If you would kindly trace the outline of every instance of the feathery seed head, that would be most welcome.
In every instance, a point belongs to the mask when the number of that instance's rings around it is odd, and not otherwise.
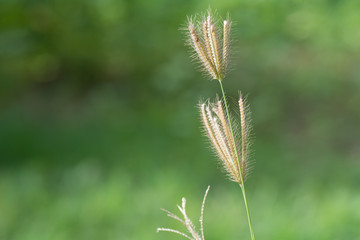
[[[188,30],[189,42],[191,46],[195,53],[195,57],[199,60],[204,68],[206,73],[210,75],[214,79],[218,79],[216,80],[222,81],[225,75],[226,69],[228,63],[229,49],[229,43],[231,23],[229,19],[225,20],[223,24],[223,33],[219,35],[219,31],[214,23],[213,15],[209,11],[206,17],[202,17],[202,21],[198,22],[195,26],[191,17],[188,21]]]
[[[209,139],[212,147],[219,158],[221,163],[231,180],[240,184],[241,186],[247,174],[247,167],[248,157],[247,153],[248,143],[248,136],[249,128],[245,120],[245,104],[241,96],[239,101],[240,109],[240,124],[236,124],[236,121],[231,121],[234,123],[231,129],[225,110],[224,102],[222,100],[218,100],[214,103],[200,103],[200,112],[201,118],[205,132]],[[235,138],[240,135],[240,139]]]
[[[250,157],[250,148],[249,150],[251,143],[251,119],[250,117],[251,113],[249,107],[245,98],[240,93],[239,102],[238,100],[240,117],[241,141],[241,150],[242,158],[245,159],[249,159]],[[249,166],[249,161],[244,161],[244,167],[249,170],[245,173],[249,175],[249,172],[252,167]]]

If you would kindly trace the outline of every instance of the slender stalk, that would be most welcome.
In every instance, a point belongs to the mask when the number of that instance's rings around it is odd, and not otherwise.
[[[241,179],[241,184],[238,185],[240,186],[242,193],[246,210],[249,227],[251,238],[253,240],[255,240],[255,236],[253,230],[250,214],[250,213],[247,201],[245,186],[240,161],[238,154],[238,150],[236,148],[235,150],[236,156],[239,168],[240,175]],[[225,107],[230,129],[233,142],[234,146],[236,146],[234,135],[232,127],[231,120],[230,116],[225,92],[222,84],[222,80],[218,80],[220,85],[224,101]],[[245,155],[245,153],[242,148],[242,159],[244,159]]]
[[[247,214],[248,222],[250,231],[251,239],[254,240],[255,240],[255,236],[253,231],[251,219],[248,205],[247,200],[245,188],[244,183],[241,185],[243,186],[239,185],[242,191],[242,193],[243,197],[246,210]]]

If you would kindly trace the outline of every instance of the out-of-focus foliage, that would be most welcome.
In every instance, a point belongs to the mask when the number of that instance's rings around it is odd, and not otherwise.
[[[238,89],[247,95],[251,107],[256,140],[253,145],[255,169],[247,184],[250,206],[253,215],[255,232],[259,239],[356,239],[360,237],[359,189],[360,177],[360,93],[360,2],[356,0],[239,0],[188,1],[184,0],[1,0],[0,6],[0,239],[168,239],[172,237],[166,233],[154,233],[157,226],[177,228],[159,209],[163,207],[173,211],[183,195],[188,197],[189,213],[196,220],[203,192],[208,184],[212,185],[205,214],[205,230],[209,239],[248,239],[245,215],[239,191],[235,185],[225,180],[200,133],[196,104],[200,98],[214,97],[219,91],[216,81],[206,81],[190,61],[181,29],[186,22],[186,17],[205,10],[210,6],[224,16],[229,12],[234,23],[232,69],[224,83],[227,93],[237,99]]]

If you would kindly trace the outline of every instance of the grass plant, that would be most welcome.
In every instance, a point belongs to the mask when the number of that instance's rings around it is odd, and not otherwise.
[[[255,240],[246,193],[245,183],[244,182],[248,174],[249,166],[249,145],[250,123],[248,107],[241,93],[238,102],[240,119],[239,121],[230,114],[229,107],[223,84],[227,69],[230,50],[230,44],[231,22],[229,17],[222,21],[222,32],[220,29],[216,15],[209,10],[206,15],[201,16],[199,21],[191,17],[188,19],[187,34],[188,43],[193,51],[194,58],[198,60],[202,66],[204,71],[210,78],[218,81],[221,89],[222,97],[214,102],[208,100],[199,104],[199,108],[203,127],[214,151],[218,157],[230,180],[235,182],[240,186],[246,210],[251,239]],[[158,228],[157,231],[165,231],[177,233],[189,239],[200,240],[204,240],[203,217],[203,213],[205,201],[209,189],[208,187],[205,194],[201,210],[200,222],[201,224],[201,234],[197,233],[194,225],[191,220],[187,217],[185,209],[186,199],[182,198],[182,206],[177,206],[184,217],[184,221],[174,214],[166,210],[168,216],[181,222],[187,229],[191,236],[177,230],[166,228]]]

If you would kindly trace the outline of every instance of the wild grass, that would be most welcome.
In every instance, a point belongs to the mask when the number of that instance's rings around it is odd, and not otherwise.
[[[191,237],[184,233],[173,229],[165,228],[158,228],[157,231],[166,231],[175,233],[180,235],[189,239],[201,240],[205,240],[203,223],[204,211],[205,202],[210,188],[210,186],[209,186],[206,191],[203,200],[201,208],[200,221],[200,230],[201,234],[199,234],[196,230],[195,226],[187,215],[186,210],[186,198],[182,198],[182,203],[181,208],[179,205],[177,206],[179,210],[183,216],[183,220],[173,213],[167,210],[163,209],[163,211],[167,212],[167,216],[168,216],[178,221],[183,224],[191,235]]]
[[[241,94],[238,101],[240,121],[237,121],[230,113],[226,95],[224,90],[223,83],[227,71],[229,53],[231,52],[230,45],[231,22],[229,17],[223,21],[221,31],[215,14],[209,10],[206,15],[201,16],[199,21],[191,17],[188,20],[187,37],[188,43],[193,51],[193,57],[199,61],[202,66],[205,73],[219,82],[222,94],[222,98],[217,100],[213,103],[209,100],[205,102],[200,102],[199,106],[202,123],[205,132],[215,153],[218,157],[230,180],[236,182],[240,186],[245,206],[251,239],[255,240],[246,193],[245,183],[244,182],[247,175],[249,155],[249,141],[250,129],[248,115],[246,109],[248,109]],[[182,207],[178,206],[185,219],[183,221],[174,214],[167,211],[169,217],[173,218],[181,222],[187,229],[191,236],[177,230],[166,228],[158,228],[157,231],[165,231],[177,233],[188,239],[201,240],[205,240],[203,225],[203,214],[204,204],[209,188],[206,191],[201,211],[201,215],[200,219],[201,227],[201,236],[197,233],[193,224],[186,214],[185,209],[186,200],[183,198],[182,203]]]

